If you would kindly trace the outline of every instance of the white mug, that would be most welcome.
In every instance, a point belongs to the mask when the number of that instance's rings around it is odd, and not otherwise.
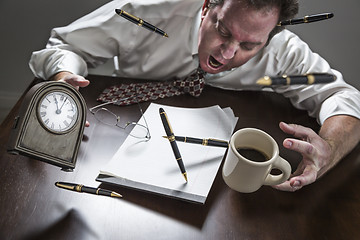
[[[287,161],[279,156],[279,148],[275,140],[267,133],[258,129],[252,128],[245,128],[237,131],[232,135],[228,151],[222,171],[223,178],[226,184],[231,188],[239,192],[248,193],[256,191],[263,185],[276,185],[285,182],[289,177],[291,173],[291,166]],[[264,154],[264,161],[255,161],[242,156],[238,151],[239,148],[254,149]],[[270,174],[272,169],[277,169],[283,172],[279,175],[274,175]]]

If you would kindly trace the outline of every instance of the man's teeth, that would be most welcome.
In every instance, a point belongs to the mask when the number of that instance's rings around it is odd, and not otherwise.
[[[209,60],[210,65],[215,68],[216,68],[222,65],[222,64],[217,61],[211,57]]]

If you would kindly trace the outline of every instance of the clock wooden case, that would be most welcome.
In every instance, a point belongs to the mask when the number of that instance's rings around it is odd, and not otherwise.
[[[15,154],[21,154],[27,156],[61,167],[65,170],[71,170],[75,168],[76,161],[84,130],[86,118],[86,105],[84,100],[80,93],[73,87],[69,84],[63,82],[51,81],[46,81],[34,85],[26,94],[23,101],[18,115],[15,119],[11,135],[9,141],[8,152]]]

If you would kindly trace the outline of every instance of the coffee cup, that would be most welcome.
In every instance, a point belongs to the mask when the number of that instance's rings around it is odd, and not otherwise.
[[[256,191],[263,185],[276,185],[285,182],[289,177],[291,173],[291,166],[286,160],[279,156],[279,148],[275,140],[267,133],[261,130],[253,128],[245,128],[237,131],[232,135],[222,171],[223,178],[226,184],[231,188],[239,192],[248,193]],[[270,174],[272,169],[277,169],[281,171],[281,174],[277,175]]]

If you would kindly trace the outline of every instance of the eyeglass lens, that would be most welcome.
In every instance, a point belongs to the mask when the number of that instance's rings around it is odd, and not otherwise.
[[[117,125],[118,119],[116,115],[107,109],[106,108],[102,108],[97,110],[96,110],[94,114],[96,119],[101,122],[108,125],[113,125],[113,126]]]
[[[94,112],[94,115],[97,120],[107,125],[114,126],[116,126],[126,131],[129,135],[134,137],[137,138],[149,138],[149,134],[148,129],[146,126],[133,122],[121,125],[120,121],[120,117],[105,108],[101,108]]]

